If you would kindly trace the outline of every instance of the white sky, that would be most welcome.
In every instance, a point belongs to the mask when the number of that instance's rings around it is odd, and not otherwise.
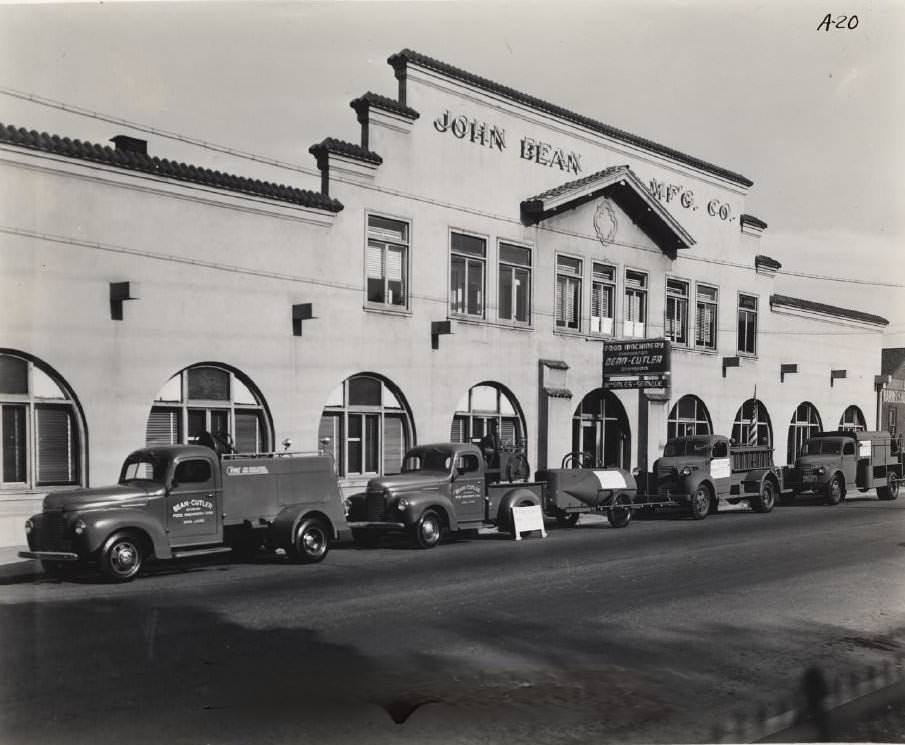
[[[308,147],[329,135],[356,142],[359,128],[348,102],[368,90],[395,97],[396,82],[385,58],[405,46],[741,173],[754,181],[745,209],[769,223],[762,249],[789,270],[901,285],[897,288],[779,277],[777,291],[877,313],[891,320],[886,346],[905,346],[905,127],[905,2],[849,0],[843,5],[805,0],[630,0],[565,2],[116,3],[0,5],[0,86],[56,100],[148,126],[314,168]],[[100,143],[121,132],[148,139],[152,154],[308,188],[320,188],[312,175],[260,166],[102,121],[22,101],[0,92],[0,121]],[[826,11],[859,16],[855,30],[817,31]]]

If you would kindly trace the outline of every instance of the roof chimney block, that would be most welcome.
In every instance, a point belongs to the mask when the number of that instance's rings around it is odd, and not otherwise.
[[[143,155],[147,155],[147,141],[142,139],[135,138],[124,135],[118,135],[110,139],[115,143],[116,151],[126,152],[130,152]]]

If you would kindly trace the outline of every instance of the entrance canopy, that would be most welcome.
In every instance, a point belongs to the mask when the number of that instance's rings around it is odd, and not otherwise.
[[[637,175],[626,165],[608,168],[577,180],[566,183],[523,201],[521,207],[523,219],[527,224],[535,224],[560,213],[573,209],[602,195],[609,198],[630,216],[635,223],[668,255],[674,257],[677,250],[689,248],[696,243],[694,239],[659,201],[651,195]]]

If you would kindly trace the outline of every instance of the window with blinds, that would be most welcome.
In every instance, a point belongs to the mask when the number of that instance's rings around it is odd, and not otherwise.
[[[757,351],[757,296],[739,294],[738,307],[737,342],[737,352],[744,354],[755,355]]]
[[[556,262],[556,279],[554,305],[556,327],[579,331],[580,329],[582,268],[582,260],[575,258],[558,255]]]
[[[367,301],[371,303],[390,305],[402,308],[407,307],[407,255],[409,243],[409,227],[407,223],[374,215],[368,215],[368,238],[366,251]]]
[[[627,270],[625,276],[625,289],[623,335],[627,337],[638,338],[644,338],[646,329],[647,305],[647,283],[648,279],[646,274],[638,271]]]
[[[49,486],[80,484],[83,454],[80,439],[80,422],[72,397],[64,383],[38,362],[11,354],[0,354],[0,488],[31,488]]]
[[[717,350],[718,297],[718,290],[714,287],[703,285],[696,285],[696,313],[695,346],[701,349],[712,351]]]
[[[671,410],[668,417],[667,439],[671,440],[680,437],[711,434],[712,428],[709,413],[703,401],[692,395],[686,395],[681,397]]]
[[[529,248],[501,242],[499,246],[499,287],[498,310],[500,319],[525,324],[530,323],[531,269],[531,252]]]
[[[484,284],[486,253],[486,243],[484,239],[474,236],[453,232],[451,236],[450,281],[450,313],[484,318]]]
[[[665,337],[669,339],[675,344],[684,346],[688,344],[688,283],[680,280],[668,279],[666,287],[666,299],[664,329]]]
[[[614,330],[615,280],[615,267],[593,262],[592,269],[591,304],[590,319],[590,331],[593,333],[611,335]]]
[[[149,416],[146,428],[146,446],[163,446],[177,444],[182,441],[181,432],[181,418],[179,410],[159,407],[153,407]]]

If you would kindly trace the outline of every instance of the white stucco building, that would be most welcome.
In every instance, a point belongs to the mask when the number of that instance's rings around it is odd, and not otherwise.
[[[844,426],[874,428],[883,318],[834,305],[819,282],[806,297],[787,297],[774,289],[777,263],[758,248],[766,224],[744,210],[751,181],[742,175],[621,131],[407,49],[389,59],[398,84],[395,98],[369,93],[351,103],[362,127],[357,145],[328,138],[311,148],[322,182],[281,187],[166,161],[163,145],[119,136],[111,148],[8,127],[0,128],[0,342],[0,544],[24,543],[21,523],[48,490],[114,482],[124,455],[147,442],[188,441],[204,429],[229,431],[242,450],[275,448],[288,436],[296,449],[315,449],[328,436],[346,491],[359,490],[371,475],[398,470],[403,448],[416,442],[479,437],[495,425],[505,440],[525,440],[532,467],[554,466],[571,451],[587,451],[599,465],[649,466],[670,435],[705,430],[773,444],[777,463],[788,463],[807,432]],[[672,341],[670,386],[646,391],[601,389],[602,345],[605,340],[663,338]]]

